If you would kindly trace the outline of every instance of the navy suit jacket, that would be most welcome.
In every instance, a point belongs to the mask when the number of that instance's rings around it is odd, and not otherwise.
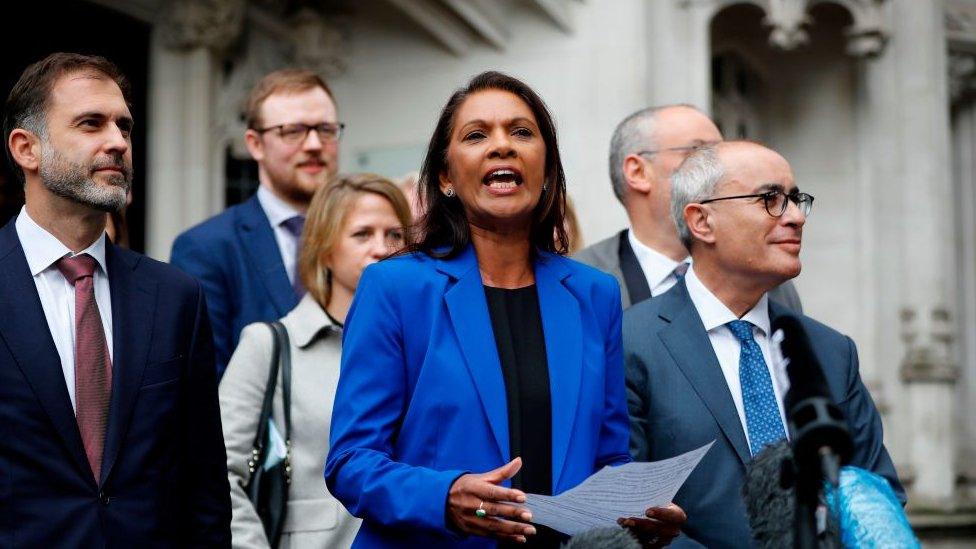
[[[365,519],[353,547],[493,547],[496,543],[485,538],[460,538],[450,530],[444,516],[449,487],[462,473],[494,470],[516,456],[510,455],[506,390],[480,272],[471,246],[453,259],[435,259],[419,253],[380,261],[364,271],[345,327],[341,369],[331,427],[331,448],[324,476],[329,489],[352,514]],[[552,488],[558,494],[575,486],[604,466],[628,463],[628,428],[620,338],[621,311],[618,285],[611,276],[561,256],[540,252],[534,264],[549,373],[552,413]]]
[[[747,440],[722,371],[698,312],[690,298],[684,280],[680,282],[660,297],[634,305],[624,313],[623,336],[628,401],[631,423],[631,453],[637,461],[653,461],[674,456],[716,441],[675,497],[675,502],[687,512],[688,520],[675,546],[694,545],[688,537],[708,547],[748,547],[752,537],[741,493],[746,465],[751,458]],[[769,312],[773,323],[778,316],[790,314],[798,317],[824,370],[830,394],[846,417],[854,440],[854,452],[851,464],[874,472],[886,478],[903,502],[904,492],[882,439],[881,419],[869,394],[859,376],[857,352],[852,339],[824,325],[770,301]]]
[[[203,285],[213,333],[218,378],[222,375],[237,344],[242,329],[250,323],[280,319],[298,304],[298,299],[289,280],[271,225],[256,196],[182,233],[174,242],[170,262],[195,278]]]
[[[106,260],[111,296],[114,352],[111,402],[99,482],[92,476],[65,383],[61,363],[13,221],[0,230],[0,532],[0,547],[230,547],[230,502],[209,327],[200,285],[172,267],[106,243]]]

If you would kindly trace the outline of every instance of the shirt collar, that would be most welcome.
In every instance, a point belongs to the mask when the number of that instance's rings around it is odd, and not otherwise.
[[[53,235],[34,221],[27,212],[25,205],[16,219],[15,226],[32,276],[35,276],[49,268],[62,257],[76,255],[67,247]],[[77,255],[87,254],[95,259],[103,274],[107,274],[105,235],[104,231],[90,246]]]
[[[738,320],[737,316],[706,287],[697,276],[693,264],[685,276],[685,281],[689,295],[701,318],[706,331],[711,331],[734,320]],[[768,303],[768,295],[764,293],[756,305],[740,319],[749,322],[760,329],[764,335],[769,335],[770,329],[770,323]]]
[[[261,184],[258,188],[257,193],[257,198],[261,206],[273,227],[277,227],[286,220],[296,216],[303,216],[302,212],[299,211],[277,196],[269,189],[265,185]]]
[[[689,258],[680,261],[675,261],[669,257],[647,246],[638,240],[634,234],[634,230],[628,230],[628,240],[649,283],[651,291],[658,286],[673,273],[674,269],[682,262],[689,262]]]
[[[298,348],[305,348],[320,337],[335,334],[341,338],[342,328],[331,321],[324,311],[310,294],[306,293],[297,306],[282,319],[288,330],[291,339]]]

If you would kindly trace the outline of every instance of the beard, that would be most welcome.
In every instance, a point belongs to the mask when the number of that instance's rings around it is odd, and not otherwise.
[[[42,152],[39,173],[41,179],[46,188],[56,195],[91,208],[107,212],[120,212],[126,207],[127,195],[132,183],[132,167],[126,163],[122,154],[115,154],[105,158],[97,159],[88,165],[72,162],[46,142],[42,147]],[[91,175],[94,170],[108,167],[115,167],[121,169],[122,173],[111,174],[108,186],[99,185]]]

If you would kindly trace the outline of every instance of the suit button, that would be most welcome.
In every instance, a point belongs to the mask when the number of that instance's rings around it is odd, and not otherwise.
[[[98,498],[101,504],[106,506],[109,505],[111,498],[104,492],[99,492]]]

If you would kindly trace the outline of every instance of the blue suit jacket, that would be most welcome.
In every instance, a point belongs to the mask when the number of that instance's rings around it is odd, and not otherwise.
[[[0,477],[0,547],[230,547],[230,504],[209,328],[200,285],[172,267],[106,243],[106,260],[111,296],[114,346],[112,392],[99,484],[92,476],[65,383],[61,363],[12,219],[0,232]]]
[[[353,514],[364,519],[355,547],[492,547],[495,542],[482,538],[462,538],[454,535],[445,522],[445,505],[449,488],[457,477],[467,472],[487,472],[510,461],[506,392],[482,282],[473,247],[448,260],[414,254],[386,260],[365,269],[346,323],[340,376],[331,426],[331,448],[325,472],[328,488]],[[552,412],[552,484],[554,494],[572,488],[600,468],[629,461],[626,404],[620,342],[620,302],[618,285],[611,276],[555,254],[540,253],[534,267],[549,368]]]
[[[182,233],[174,242],[170,262],[195,278],[203,285],[213,333],[218,378],[221,376],[237,344],[241,330],[247,325],[255,322],[275,320],[283,316],[297,305],[298,301],[288,277],[269,221],[256,196]]]
[[[688,537],[708,547],[749,547],[752,537],[741,493],[746,464],[752,459],[730,392],[698,312],[690,298],[683,280],[662,296],[633,306],[624,313],[623,335],[629,411],[631,418],[631,452],[637,461],[653,461],[673,456],[716,441],[675,497],[675,502],[687,512],[688,520],[675,546],[695,545]],[[769,310],[772,322],[780,315],[792,314],[799,318],[823,367],[831,396],[846,416],[853,436],[855,450],[851,464],[883,475],[904,501],[904,493],[888,453],[883,445],[881,419],[859,375],[857,353],[852,339],[822,324],[770,301]]]

